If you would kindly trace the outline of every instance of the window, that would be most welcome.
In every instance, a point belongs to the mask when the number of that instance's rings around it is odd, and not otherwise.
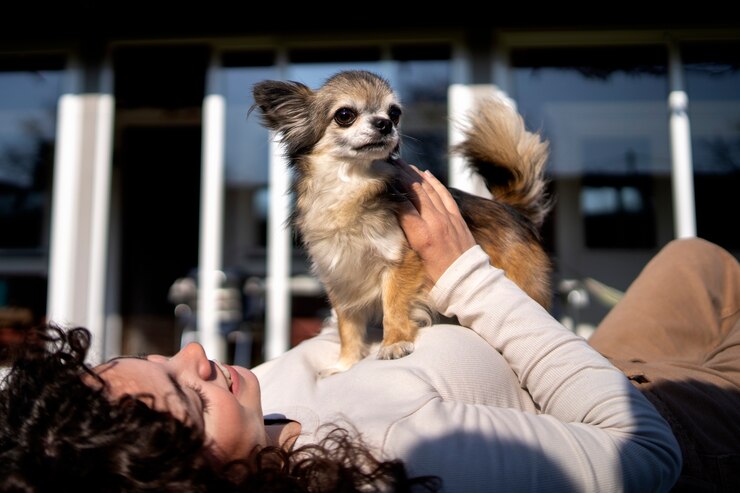
[[[735,216],[738,209],[736,195],[740,187],[740,50],[740,43],[724,43],[720,45],[710,44],[693,44],[682,47],[686,83],[689,100],[689,112],[691,128],[696,210],[697,234],[728,249],[740,249],[740,232],[734,223],[728,225],[727,218]]]
[[[50,58],[24,59],[0,59],[0,230],[7,233],[0,235],[0,249],[45,250],[48,242],[48,214],[49,210],[57,102],[60,94],[62,60]]]
[[[652,179],[644,176],[621,176],[589,175],[583,177],[580,198],[580,207],[583,215],[585,239],[586,246],[590,248],[628,248],[633,247],[652,248],[655,242],[655,219],[652,201]]]
[[[268,169],[269,161],[268,130],[261,126],[258,113],[248,113],[254,102],[252,95],[252,86],[260,80],[277,78],[277,70],[274,65],[274,54],[271,50],[245,53],[228,53],[224,55],[222,73],[223,88],[226,101],[225,172],[224,265],[244,265],[249,274],[264,277],[266,268],[264,262],[266,241]]]
[[[650,248],[656,246],[655,186],[669,189],[671,165],[666,110],[667,90],[665,49],[661,47],[590,48],[514,50],[511,54],[515,98],[529,128],[541,131],[551,144],[550,173],[555,181],[556,195],[559,185],[580,184],[579,201],[586,246],[590,248]]]
[[[401,126],[403,139],[401,149],[402,157],[409,162],[431,171],[443,182],[447,184],[448,164],[447,156],[448,136],[447,95],[448,87],[452,84],[450,63],[451,51],[449,45],[413,46],[400,45],[393,48],[395,72],[391,77],[390,82],[399,93],[404,107],[404,114]]]
[[[32,56],[0,57],[0,232],[0,327],[20,326],[41,321],[46,310],[47,262],[56,114],[65,61],[63,57]]]

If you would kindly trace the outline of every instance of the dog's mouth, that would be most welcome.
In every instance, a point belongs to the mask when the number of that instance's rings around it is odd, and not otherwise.
[[[371,151],[383,149],[389,146],[389,141],[377,141],[375,142],[371,142],[354,148],[355,150],[360,152],[365,151]]]

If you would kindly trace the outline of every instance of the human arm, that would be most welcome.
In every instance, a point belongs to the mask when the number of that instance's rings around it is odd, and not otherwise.
[[[458,402],[435,402],[414,418],[418,423],[406,422],[404,433],[412,433],[415,425],[429,432],[433,414],[457,431],[450,436],[459,456],[461,448],[491,461],[486,468],[472,466],[467,462],[458,466],[464,477],[482,475],[503,488],[516,484],[537,490],[562,491],[668,491],[680,471],[681,459],[677,444],[667,424],[654,408],[629,382],[623,374],[589,346],[582,338],[567,330],[504,275],[503,271],[492,267],[482,249],[476,247],[465,253],[440,278],[431,295],[437,307],[446,316],[456,315],[462,326],[470,328],[501,354],[516,375],[520,386],[528,391],[541,414],[535,414],[497,407],[468,406]],[[467,427],[461,435],[459,426]]]
[[[501,354],[516,375],[520,386],[529,392],[541,414],[526,413],[517,409],[487,406],[475,406],[453,401],[433,401],[397,428],[391,446],[423,467],[445,468],[446,462],[451,484],[469,488],[478,480],[488,488],[560,491],[668,491],[680,471],[681,459],[677,444],[667,424],[654,408],[629,382],[624,375],[580,338],[566,329],[505,276],[504,272],[491,266],[488,258],[479,247],[467,248],[450,262],[443,250],[456,254],[455,224],[459,225],[455,210],[435,205],[442,203],[446,191],[426,181],[414,186],[425,193],[415,195],[414,211],[408,210],[400,220],[410,244],[426,262],[434,265],[430,273],[437,283],[431,294],[437,309],[446,316],[456,316],[462,325],[470,328]],[[425,436],[426,447],[413,446],[415,435]]]

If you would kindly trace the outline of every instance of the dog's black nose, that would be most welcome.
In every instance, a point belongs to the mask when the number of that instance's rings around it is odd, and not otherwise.
[[[373,125],[379,130],[382,135],[388,135],[392,131],[393,125],[392,121],[390,119],[382,118],[377,118],[373,121]]]

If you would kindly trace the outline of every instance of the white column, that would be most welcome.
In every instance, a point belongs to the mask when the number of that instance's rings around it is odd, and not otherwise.
[[[265,334],[265,358],[268,360],[278,356],[289,349],[291,321],[291,296],[289,284],[291,269],[291,254],[292,250],[291,231],[289,224],[291,209],[290,197],[291,175],[284,152],[275,135],[271,134],[269,165],[269,203],[267,253],[267,272]]]
[[[52,211],[49,253],[49,269],[47,315],[48,319],[63,325],[82,322],[74,318],[74,296],[81,296],[74,288],[76,260],[76,249],[78,242],[78,203],[80,179],[83,100],[79,94],[66,93],[61,96],[58,104],[57,125],[52,198]],[[96,333],[97,328],[90,327],[94,339],[103,337],[101,333]]]
[[[464,119],[473,104],[473,94],[469,85],[461,84],[452,84],[448,90],[448,114],[450,123],[448,129],[448,141],[450,147],[458,144],[463,141],[464,137],[462,130],[465,123]],[[450,157],[448,179],[448,186],[471,192],[472,186],[469,178],[470,174],[465,165],[463,160],[460,156],[454,155]]]
[[[102,331],[102,337],[93,338],[92,352],[101,360],[121,353],[120,340],[112,340],[106,325],[105,303],[106,297],[108,254],[109,220],[111,190],[112,144],[114,112],[114,99],[112,95],[112,88],[103,85],[104,92],[97,95],[95,121],[93,159],[91,227],[90,228],[90,249],[87,315],[85,325],[97,332]],[[109,67],[102,69],[109,72]]]
[[[223,281],[222,261],[223,241],[222,233],[223,217],[225,114],[226,103],[223,95],[215,93],[216,85],[216,67],[211,67],[209,75],[209,93],[204,100],[203,115],[203,132],[200,217],[200,233],[198,271],[198,289],[197,312],[198,338],[210,359],[226,360],[226,342],[220,331],[217,301],[217,295]]]
[[[452,84],[448,90],[448,112],[450,123],[448,129],[448,142],[451,147],[461,143],[464,138],[464,129],[467,124],[466,118],[475,105],[476,98],[482,96],[491,97],[496,95],[495,85],[478,85]],[[490,193],[486,188],[483,180],[468,167],[462,157],[453,154],[449,161],[448,186],[483,197],[491,197]]]
[[[73,58],[67,71],[66,86],[58,107],[52,207],[47,315],[50,320],[63,325],[85,326],[92,334],[92,345],[87,359],[94,364],[110,353],[105,348],[111,346],[106,339],[105,311],[110,198],[110,184],[114,106],[110,67],[104,64],[100,71],[100,92],[80,93],[82,69]],[[115,348],[120,351],[120,341]]]
[[[670,117],[670,133],[672,164],[672,176],[675,238],[684,238],[696,236],[695,202],[693,180],[693,168],[690,124],[688,112],[688,97],[684,86],[682,62],[679,49],[676,43],[669,43],[669,70],[670,92],[668,102]]]

